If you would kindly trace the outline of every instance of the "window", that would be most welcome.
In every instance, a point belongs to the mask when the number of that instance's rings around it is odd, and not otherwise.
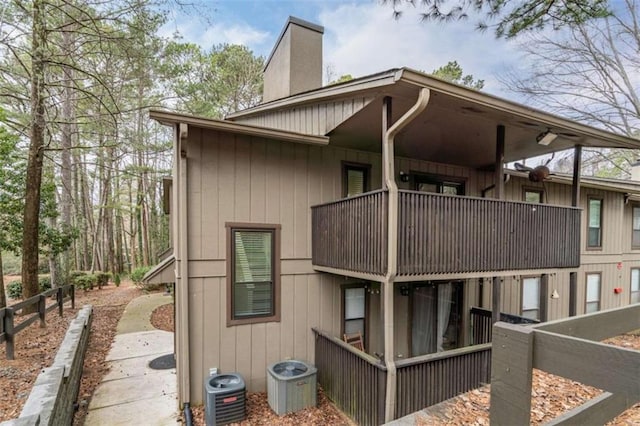
[[[366,304],[366,291],[365,287],[349,287],[344,289],[344,319],[343,330],[344,334],[352,334],[360,332],[364,340],[366,336],[365,332]]]
[[[411,287],[410,298],[411,332],[411,356],[417,356],[454,349],[464,346],[462,339],[463,293],[463,281],[434,281],[416,284]]]
[[[543,203],[544,195],[544,191],[540,189],[532,189],[524,188],[523,191],[523,201],[531,203]]]
[[[640,248],[640,206],[633,206],[632,213],[632,248]]]
[[[459,179],[433,175],[423,174],[412,172],[411,174],[415,176],[415,190],[423,192],[437,193],[453,195],[464,195],[465,189],[464,181]]]
[[[343,196],[348,197],[364,193],[369,190],[369,183],[370,165],[366,164],[343,162]]]
[[[586,300],[585,313],[589,313],[596,312],[600,310],[600,292],[601,276],[598,272],[594,274],[586,274]]]
[[[631,270],[631,274],[630,297],[630,303],[632,304],[636,303],[640,303],[640,269],[635,268]]]
[[[540,320],[540,303],[541,299],[540,284],[540,277],[531,277],[522,279],[522,317],[536,320]]]
[[[280,263],[280,244],[279,239],[280,225],[232,224],[226,224],[228,249],[227,264],[227,297],[228,325],[234,325],[259,322],[279,321]]]
[[[602,199],[594,198],[588,198],[588,225],[587,248],[602,248]]]

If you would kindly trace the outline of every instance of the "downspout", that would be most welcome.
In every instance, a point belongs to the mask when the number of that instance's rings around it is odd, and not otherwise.
[[[187,192],[188,186],[187,181],[188,175],[187,171],[188,161],[188,125],[181,122],[178,126],[177,156],[175,160],[179,162],[178,179],[179,185],[178,208],[179,212],[177,216],[178,244],[178,254],[177,259],[179,278],[179,284],[176,289],[177,320],[176,329],[178,333],[178,345],[177,352],[179,400],[183,402],[185,410],[190,407],[190,370],[189,319],[189,269],[188,264],[189,260],[188,245],[188,197]]]
[[[391,422],[395,417],[396,395],[396,376],[394,334],[394,283],[397,273],[398,199],[398,188],[395,181],[394,162],[394,137],[426,108],[430,97],[430,90],[422,87],[416,104],[389,128],[390,114],[387,114],[390,102],[385,98],[383,114],[383,168],[384,184],[388,192],[388,226],[387,233],[388,251],[387,256],[388,260],[387,271],[384,280],[384,345],[385,361],[387,372],[385,410],[385,423]]]

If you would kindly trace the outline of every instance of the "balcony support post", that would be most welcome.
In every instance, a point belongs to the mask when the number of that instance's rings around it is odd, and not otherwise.
[[[387,260],[387,272],[383,281],[384,337],[384,353],[387,370],[385,407],[385,424],[395,419],[396,397],[396,375],[394,337],[394,284],[397,274],[398,226],[398,188],[395,180],[394,161],[394,137],[420,114],[427,106],[430,96],[430,90],[426,88],[421,88],[416,104],[391,126],[391,97],[385,97],[383,102],[382,121],[382,146],[384,186],[388,191],[388,216],[387,243],[388,247]]]
[[[500,310],[501,288],[501,277],[493,277],[492,284],[492,324],[494,324],[500,320]]]
[[[497,125],[496,146],[496,152],[495,175],[495,198],[500,200],[504,198],[504,169],[505,147],[505,125]]]
[[[580,181],[581,161],[582,145],[576,145],[574,149],[573,177],[572,188],[572,207],[578,207],[580,203]],[[570,272],[569,281],[569,316],[576,316],[577,312],[577,272]]]

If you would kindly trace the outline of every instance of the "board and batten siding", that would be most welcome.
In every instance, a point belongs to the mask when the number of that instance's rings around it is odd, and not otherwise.
[[[244,376],[250,391],[263,391],[266,387],[266,367],[271,363],[290,358],[314,361],[314,338],[310,328],[315,327],[337,336],[341,328],[341,285],[350,282],[341,277],[314,272],[311,262],[311,206],[342,198],[342,161],[371,164],[371,190],[381,188],[381,154],[337,148],[305,145],[191,127],[188,136],[188,180],[189,316],[191,380],[191,404],[201,403],[203,381],[211,368],[216,367],[222,372],[238,372]],[[225,225],[229,222],[267,223],[281,224],[281,322],[250,324],[227,327],[226,282],[226,240]],[[396,170],[409,170],[460,177],[468,180],[471,187],[475,187],[476,171],[462,167],[441,165],[422,161],[397,159]],[[370,341],[376,347],[380,345],[379,338]]]
[[[266,112],[256,116],[238,117],[232,120],[240,123],[315,135],[325,135],[357,112],[361,110],[376,98],[372,96],[366,97],[357,97],[316,104],[298,106],[288,109]]]

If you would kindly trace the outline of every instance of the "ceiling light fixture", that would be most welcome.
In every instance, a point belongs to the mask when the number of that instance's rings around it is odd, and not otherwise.
[[[557,134],[553,133],[549,130],[543,132],[538,135],[536,139],[538,144],[546,146],[548,145],[555,140],[558,136]]]

